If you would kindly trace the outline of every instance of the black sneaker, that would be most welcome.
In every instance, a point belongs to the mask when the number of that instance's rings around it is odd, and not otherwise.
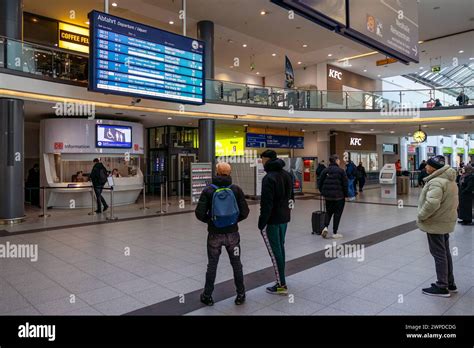
[[[103,212],[104,212],[110,207],[106,206],[103,208]]]
[[[236,305],[241,305],[245,302],[246,298],[246,295],[244,294],[237,294],[237,295],[234,302],[235,302]]]
[[[450,292],[457,293],[458,291],[458,289],[456,285],[454,284],[448,286],[448,291]],[[434,283],[431,284],[432,287],[437,285]]]
[[[281,287],[278,283],[274,285],[274,286],[266,288],[266,292],[272,294],[285,296],[288,295],[288,289],[286,285],[282,286]]]
[[[212,296],[206,296],[203,292],[200,297],[200,301],[204,304],[208,306],[213,306],[214,302]]]
[[[95,213],[99,214],[103,212],[100,210],[95,210]]]
[[[426,295],[433,296],[446,297],[450,297],[450,293],[448,289],[446,288],[441,288],[435,285],[436,284],[431,284],[433,285],[429,288],[426,288],[422,289],[422,293]]]

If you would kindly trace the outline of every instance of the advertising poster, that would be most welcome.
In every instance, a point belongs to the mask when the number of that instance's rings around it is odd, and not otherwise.
[[[294,73],[292,65],[290,61],[286,55],[285,57],[285,87],[288,88],[294,88]]]

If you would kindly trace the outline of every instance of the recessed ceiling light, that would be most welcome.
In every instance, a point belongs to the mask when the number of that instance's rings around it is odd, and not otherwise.
[[[332,57],[332,56],[331,52],[329,55],[328,53],[328,57]]]
[[[297,62],[298,66],[299,65],[303,63],[300,61]]]
[[[426,128],[428,127],[428,125],[424,125],[421,127]]]
[[[272,56],[275,57],[276,55],[276,53],[272,53]]]
[[[250,126],[247,124],[242,125],[245,127],[246,127]]]
[[[86,21],[85,24],[88,25],[91,23],[88,21]]]
[[[247,47],[247,44],[243,44],[242,47],[245,47],[243,48]]]
[[[419,71],[420,70],[424,69],[424,67],[419,67]]]
[[[256,72],[257,75],[261,74],[259,73],[261,72]]]
[[[363,72],[367,72],[367,69],[364,69]]]
[[[444,126],[443,128],[440,128],[440,130],[445,130]]]
[[[239,131],[237,130],[235,130],[234,133],[239,133]]]
[[[374,131],[376,129],[370,129],[370,131]]]
[[[381,77],[380,73],[379,75],[378,73],[377,77]]]
[[[307,44],[303,44],[302,47],[305,48],[309,46]]]
[[[268,12],[263,10],[260,12],[260,15],[264,15],[268,14]]]
[[[390,131],[391,134],[394,134],[396,132],[394,131]]]
[[[32,21],[36,23],[37,21],[38,23],[38,19],[37,18],[33,18]]]
[[[114,7],[117,7],[119,5],[115,2],[114,1],[111,5]]]
[[[459,50],[458,53],[461,54],[465,52],[463,50]]]
[[[166,118],[169,120],[170,120],[173,118],[171,117]]]
[[[305,129],[301,129],[301,132],[305,132]]]
[[[231,39],[228,39],[227,42],[231,44],[235,42]]]
[[[174,24],[174,21],[169,21],[169,24],[172,25]]]

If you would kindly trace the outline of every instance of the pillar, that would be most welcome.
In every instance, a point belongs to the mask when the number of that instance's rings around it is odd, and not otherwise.
[[[22,11],[23,7],[22,0],[0,0],[0,36],[2,36],[18,40],[22,40]]]
[[[205,45],[205,57],[204,55],[205,63],[204,67],[205,69],[205,79],[214,79],[215,74],[214,73],[214,23],[211,21],[205,20],[197,23],[197,35],[198,39],[204,41]]]
[[[199,162],[211,162],[214,169],[215,161],[215,120],[211,119],[199,119]]]
[[[23,148],[24,138],[24,101],[18,99],[0,98],[0,198],[0,222],[11,223],[21,221],[24,217],[24,152]]]

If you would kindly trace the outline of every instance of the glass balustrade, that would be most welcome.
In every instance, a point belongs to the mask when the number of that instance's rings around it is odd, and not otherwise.
[[[474,86],[431,89],[384,91],[330,91],[310,89],[292,89],[263,86],[208,79],[206,83],[206,102],[295,110],[319,110],[323,109],[334,110],[379,110],[389,113],[395,113],[405,110],[416,110],[422,108],[445,108],[459,105],[457,98],[462,91],[470,98],[466,105],[474,106]],[[56,81],[66,81],[86,86],[88,77],[88,55],[68,51],[41,45],[0,37],[0,69],[25,74]]]

